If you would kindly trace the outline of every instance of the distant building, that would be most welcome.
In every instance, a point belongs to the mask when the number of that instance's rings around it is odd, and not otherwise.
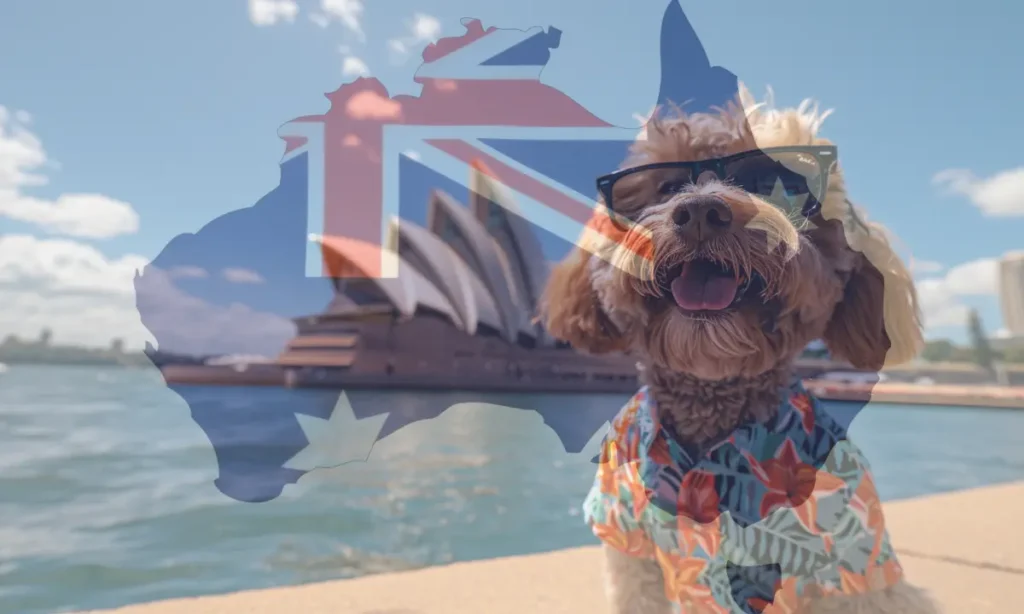
[[[1006,254],[999,262],[999,293],[1004,323],[1005,327],[1013,337],[1024,337],[1024,252],[1013,252]]]

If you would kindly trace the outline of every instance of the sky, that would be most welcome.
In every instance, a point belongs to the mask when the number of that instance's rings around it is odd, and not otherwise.
[[[251,206],[278,184],[283,146],[276,129],[293,118],[327,111],[325,94],[362,75],[380,78],[391,95],[419,93],[413,78],[423,47],[440,36],[461,35],[464,16],[503,28],[558,27],[564,35],[541,77],[613,125],[638,127],[659,94],[658,31],[668,0],[593,1],[390,0],[386,3],[340,0],[179,0],[172,2],[35,0],[4,4],[0,16],[0,138],[0,336],[35,337],[44,326],[53,329],[55,342],[104,346],[118,337],[134,348],[153,338],[139,320],[131,279],[177,235],[196,231],[223,213]],[[771,86],[780,106],[812,98],[834,111],[821,131],[838,145],[851,196],[896,235],[914,267],[929,338],[965,339],[967,309],[977,308],[989,333],[1001,334],[996,268],[999,256],[1024,247],[1024,121],[1020,120],[1024,42],[1018,31],[1024,9],[998,0],[818,2],[791,0],[769,3],[679,0],[712,61],[734,73],[759,97]],[[243,269],[221,272],[230,283],[259,284],[260,278]]]

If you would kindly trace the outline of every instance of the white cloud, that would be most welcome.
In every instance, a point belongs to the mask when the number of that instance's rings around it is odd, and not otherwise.
[[[947,193],[965,196],[988,217],[1009,217],[1024,216],[1024,166],[997,173],[987,178],[979,178],[972,171],[964,169],[947,169],[936,174],[933,178],[933,184],[940,187]]]
[[[433,16],[421,13],[415,13],[412,22],[408,24],[409,36],[388,40],[388,46],[398,59],[403,59],[415,45],[435,42],[441,34],[441,22]]]
[[[408,52],[406,44],[403,40],[397,39],[392,39],[387,42],[389,49],[391,49],[394,55],[400,58],[405,56]]]
[[[95,346],[107,346],[113,338],[121,338],[131,347],[139,348],[152,337],[143,328],[136,310],[132,281],[136,272],[148,263],[144,257],[136,255],[108,258],[91,246],[65,239],[42,239],[25,235],[7,235],[0,238],[0,293],[4,298],[4,307],[0,312],[0,337],[10,334],[34,339],[42,328],[51,328],[56,342]]]
[[[321,28],[326,28],[330,23],[330,19],[325,15],[321,13],[311,13],[309,16],[310,21],[316,25]]]
[[[439,36],[441,29],[441,25],[438,19],[432,16],[424,14],[415,14],[412,28],[413,34],[417,40],[424,41],[435,41]]]
[[[206,278],[209,276],[207,271],[199,267],[191,266],[185,266],[181,267],[173,267],[167,271],[168,275],[173,278],[193,278],[191,279]]]
[[[139,217],[130,204],[98,194],[65,194],[52,201],[22,196],[13,191],[0,192],[0,216],[36,225],[52,233],[92,239],[103,239],[137,232],[139,227]]]
[[[228,282],[239,284],[260,284],[264,283],[264,278],[254,271],[242,268],[227,268],[222,271],[222,275]]]
[[[925,260],[919,260],[913,259],[910,263],[910,270],[916,274],[933,274],[941,272],[945,269],[944,265],[938,262]]]
[[[954,295],[961,296],[972,296],[995,295],[998,291],[999,266],[997,258],[975,260],[955,266],[947,272],[944,279],[947,286]]]
[[[141,349],[147,341],[167,351],[202,354],[210,353],[276,355],[296,332],[291,320],[273,314],[258,312],[238,303],[225,306],[212,305],[183,291],[174,284],[174,278],[204,279],[206,272],[197,267],[178,267],[167,272],[147,265],[147,259],[135,254],[110,259],[93,247],[68,239],[43,239],[26,235],[0,236],[0,293],[4,301],[0,314],[0,339],[11,333],[22,338],[36,338],[42,328],[52,329],[56,343],[105,347],[115,338],[123,339],[128,348]],[[145,268],[144,275],[138,279],[138,296],[134,284],[136,272]],[[146,317],[144,326],[139,314],[140,307]]]
[[[160,351],[196,355],[249,355],[274,358],[296,334],[296,326],[290,319],[271,313],[256,311],[240,303],[233,303],[226,306],[212,305],[177,288],[164,270],[150,266],[136,282],[139,309],[146,327],[158,342]]]
[[[934,277],[921,280],[917,285],[925,326],[931,328],[950,326],[966,326],[969,309],[960,299],[970,296],[994,296],[998,290],[998,259],[980,259],[962,264],[949,269],[943,277]]]
[[[342,72],[344,76],[352,77],[353,76],[369,76],[370,72],[368,67],[363,60],[354,56],[349,56],[344,58],[342,65]]]
[[[362,29],[361,22],[362,15],[364,8],[361,0],[321,0],[321,9],[324,19],[324,28],[330,20],[337,20],[346,28],[353,33],[361,40],[365,40],[365,35]]]
[[[257,26],[270,26],[282,22],[294,22],[299,10],[297,3],[293,0],[249,0],[248,8],[251,22]]]
[[[0,216],[35,225],[51,233],[94,239],[102,239],[137,232],[139,225],[138,216],[130,204],[99,194],[68,193],[58,196],[55,201],[26,195],[24,189],[47,184],[47,176],[37,173],[42,168],[51,164],[39,138],[27,128],[32,116],[22,111],[12,113],[0,105]]]
[[[0,190],[41,185],[46,184],[46,177],[32,173],[47,161],[47,157],[40,141],[27,127],[31,120],[30,116],[20,111],[13,114],[5,107],[0,104]]]

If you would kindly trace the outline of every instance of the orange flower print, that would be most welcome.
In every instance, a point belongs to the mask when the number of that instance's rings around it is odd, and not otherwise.
[[[620,464],[620,458],[619,447],[615,441],[609,441],[604,447],[597,472],[597,476],[600,492],[605,495],[613,496],[617,496],[619,491],[617,480],[617,475]]]
[[[716,603],[708,587],[699,583],[699,577],[706,567],[706,562],[701,559],[689,557],[668,553],[660,549],[656,549],[656,557],[662,569],[664,581],[665,594],[667,599],[681,606],[683,612],[715,614],[728,614],[728,610],[724,609]]]
[[[807,500],[814,489],[817,471],[813,466],[803,463],[800,459],[792,439],[787,439],[780,447],[775,457],[760,463],[748,452],[744,452],[756,477],[761,481],[768,491],[761,503],[760,514],[765,517],[778,507],[785,506],[795,507]]]
[[[879,497],[870,473],[864,472],[852,499],[851,504],[863,515],[866,526],[872,531],[881,532],[884,528],[884,518]]]
[[[715,486],[715,475],[705,470],[691,470],[684,476],[679,489],[679,496],[677,502],[677,512],[679,516],[684,516],[702,524],[712,523],[719,515],[719,498]]]
[[[625,439],[625,455],[627,462],[640,461],[640,447],[641,439],[638,433],[632,433]]]
[[[792,395],[789,400],[791,405],[800,417],[802,425],[806,433],[810,434],[813,430],[815,425],[815,416],[813,406],[809,397],[806,393],[800,392]]]
[[[639,464],[635,462],[631,462],[618,470],[618,475],[619,489],[624,488],[627,492],[628,500],[632,502],[633,511],[636,518],[641,518],[646,510],[651,498],[652,494],[644,483],[639,470]]]
[[[631,425],[634,425],[636,414],[638,413],[640,406],[639,400],[635,397],[628,402],[625,410],[620,413],[612,422],[609,434],[618,440],[625,437]]]
[[[717,602],[708,587],[698,585],[693,587],[680,595],[678,601],[681,611],[686,614],[730,614],[731,611]]]
[[[648,453],[650,460],[655,464],[661,466],[671,466],[675,464],[670,452],[667,440],[663,437],[656,437],[649,448]]]
[[[835,547],[835,543],[834,539],[831,535],[826,533],[822,535],[822,541],[824,549],[826,553],[831,553]]]
[[[669,601],[679,605],[683,613],[718,614],[730,614],[729,610],[717,603],[709,587],[700,582],[700,576],[707,566],[706,560],[671,553],[657,548],[654,555],[662,569],[664,581],[665,596]]]
[[[639,529],[628,531],[623,531],[611,525],[594,523],[594,533],[602,542],[629,556],[648,558],[653,555],[652,545],[643,531]]]
[[[849,504],[850,508],[855,512],[863,524],[866,532],[874,537],[874,542],[870,555],[870,561],[875,562],[880,555],[887,537],[881,503],[876,491],[870,474],[864,473],[858,486]]]
[[[609,496],[616,496],[618,492],[618,487],[616,483],[614,471],[606,467],[600,467],[598,470],[598,474],[597,478],[599,491],[602,495]]]
[[[761,501],[760,513],[764,518],[778,508],[788,506],[794,508],[801,521],[807,529],[817,533],[817,501],[812,495],[821,496],[835,491],[844,487],[845,483],[835,476],[801,461],[792,439],[787,439],[780,447],[775,457],[760,463],[748,452],[744,452],[754,474],[761,481],[768,491]]]
[[[839,571],[841,587],[844,594],[860,594],[868,591],[868,579],[864,576],[856,573],[840,565]]]
[[[801,504],[794,508],[795,513],[805,528],[815,534],[819,533],[817,524],[818,512],[818,498],[833,493],[846,487],[846,483],[836,476],[825,471],[816,470],[813,490],[810,496]]]
[[[891,559],[881,564],[874,564],[874,558],[869,565],[866,574],[868,588],[873,591],[882,590],[892,586],[900,582],[903,577],[903,571],[901,566],[896,559]]]
[[[696,546],[700,546],[708,556],[716,556],[721,542],[719,499],[715,484],[715,476],[711,473],[701,470],[692,470],[686,474],[681,484],[677,501],[677,523],[681,544],[686,552],[693,552]]]

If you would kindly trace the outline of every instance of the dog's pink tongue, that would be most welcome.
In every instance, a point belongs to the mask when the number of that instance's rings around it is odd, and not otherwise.
[[[679,277],[672,281],[671,289],[674,300],[682,308],[690,311],[707,310],[722,310],[729,306],[735,298],[738,287],[738,281],[735,277],[724,272],[710,262],[696,261],[686,263]]]

